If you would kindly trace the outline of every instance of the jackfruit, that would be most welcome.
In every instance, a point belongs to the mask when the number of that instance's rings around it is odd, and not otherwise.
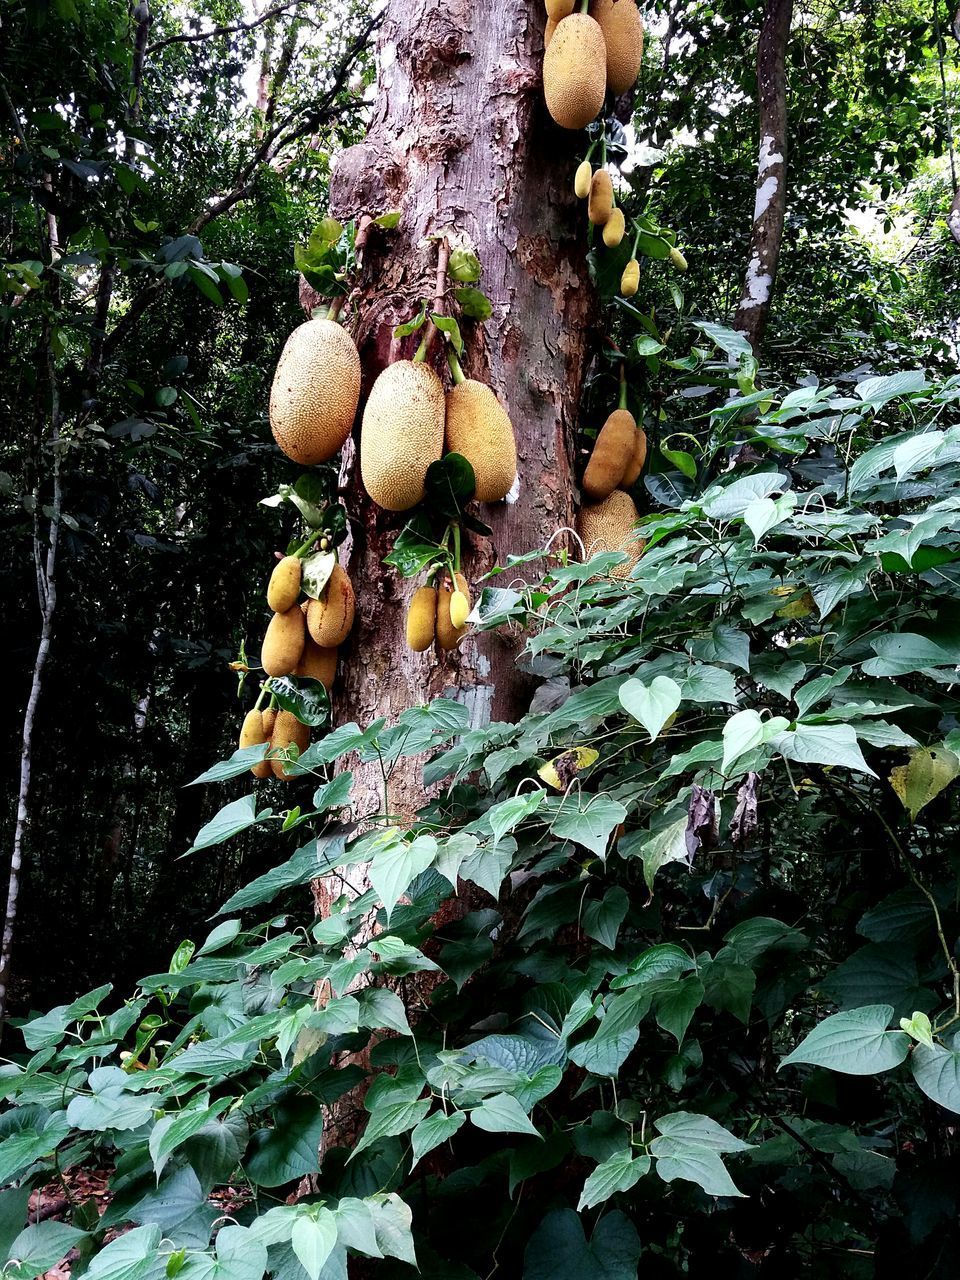
[[[670,260],[677,269],[684,273],[688,268],[688,264],[684,255],[675,247],[671,247],[670,252]]]
[[[465,379],[446,394],[445,442],[447,450],[463,455],[472,464],[476,482],[475,497],[478,502],[491,503],[503,499],[510,490],[517,476],[517,456],[514,431],[509,417],[491,388],[473,379]]]
[[[590,161],[585,159],[578,167],[575,174],[574,187],[575,195],[581,199],[587,198],[589,195],[592,177],[592,165]]]
[[[337,563],[320,598],[309,600],[306,618],[308,631],[314,642],[322,648],[333,648],[341,644],[347,637],[353,625],[355,613],[355,594],[349,577],[342,567]]]
[[[274,612],[285,612],[296,604],[300,593],[302,570],[302,561],[296,556],[288,555],[278,562],[272,572],[267,589],[267,603]]]
[[[454,575],[454,585],[453,589],[446,585],[440,588],[437,600],[436,629],[436,638],[439,649],[446,651],[455,649],[468,630],[465,626],[455,627],[451,614],[452,599],[459,592],[467,599],[467,614],[470,607],[470,596],[468,584],[462,572]]]
[[[406,617],[406,643],[413,652],[425,652],[434,641],[436,630],[437,608],[437,588],[430,586],[422,586],[416,590],[411,598]]]
[[[308,635],[300,662],[294,674],[299,677],[309,678],[320,682],[329,693],[334,682],[337,663],[337,647],[321,647]]]
[[[271,750],[282,750],[295,744],[302,755],[309,744],[310,736],[309,727],[301,723],[294,714],[286,710],[280,710],[277,714],[271,737]],[[295,776],[286,769],[286,762],[280,759],[273,759],[271,763],[274,774],[279,779],[287,780]]]
[[[272,734],[276,719],[277,713],[277,708],[268,708],[262,712],[263,729],[268,739]]]
[[[604,243],[607,247],[616,247],[621,243],[625,232],[625,219],[621,208],[614,208],[603,228],[602,234]]]
[[[585,14],[573,13],[559,23],[546,48],[543,67],[544,89],[547,108],[556,123],[567,129],[583,129],[594,120],[602,108],[606,89],[606,50],[601,29],[594,19]]]
[[[591,223],[602,226],[607,222],[611,215],[613,208],[613,190],[611,177],[606,169],[598,169],[592,177],[588,200],[588,217]]]
[[[621,276],[620,291],[622,296],[629,297],[635,295],[638,289],[640,273],[638,260],[632,257],[627,263]]]
[[[631,459],[618,487],[626,490],[630,489],[637,481],[645,463],[647,452],[647,438],[643,429],[638,425]]]
[[[358,406],[361,378],[360,358],[354,341],[341,325],[325,319],[313,319],[297,327],[289,336],[278,363],[271,390],[269,416],[274,438],[283,452],[300,465],[311,465],[329,460],[340,450],[350,434]]]
[[[452,593],[450,601],[450,617],[451,625],[456,629],[461,629],[465,626],[470,610],[470,604],[463,592],[457,590]]]
[[[575,6],[575,0],[545,0],[545,6],[548,18],[557,23],[571,14]]]
[[[616,96],[622,95],[635,84],[641,67],[644,41],[644,29],[635,0],[592,0],[589,11],[600,27],[605,41],[606,57],[606,76],[607,88]]]
[[[548,18],[545,26],[544,43],[545,50],[549,45],[558,25],[558,22],[552,19]]]
[[[636,441],[637,426],[633,416],[628,410],[618,409],[611,413],[598,434],[583,477],[582,487],[585,495],[594,501],[600,501],[614,491],[621,482],[632,459]]]
[[[361,477],[366,491],[377,505],[392,512],[408,510],[423,499],[425,476],[430,464],[441,457],[444,437],[444,387],[434,370],[426,364],[403,360],[386,367],[375,381],[363,413],[360,452]]]
[[[305,641],[304,615],[297,605],[285,611],[274,613],[265,633],[261,651],[261,664],[267,676],[278,677],[293,674],[301,658]]]
[[[616,490],[600,503],[582,507],[577,518],[577,530],[584,544],[586,559],[603,551],[624,551],[630,558],[610,570],[610,576],[619,579],[627,578],[640,557],[645,543],[633,530],[639,515],[631,497],[621,490]]]
[[[269,741],[269,734],[265,731],[263,723],[263,713],[256,707],[247,712],[241,727],[238,744],[241,749],[265,743]],[[271,765],[269,761],[263,760],[251,766],[251,771],[257,778],[263,778],[271,774]]]

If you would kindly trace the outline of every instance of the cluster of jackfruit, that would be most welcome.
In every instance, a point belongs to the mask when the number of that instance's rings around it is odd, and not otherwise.
[[[463,378],[445,393],[441,378],[426,361],[401,360],[387,366],[374,382],[363,413],[360,446],[361,477],[366,491],[378,506],[394,512],[408,511],[424,499],[427,469],[447,451],[460,453],[472,463],[476,479],[475,499],[488,503],[503,500],[516,479],[517,457],[513,426],[493,390],[478,381]]]
[[[261,646],[261,666],[268,677],[294,676],[319,681],[329,693],[335,679],[338,647],[345,641],[353,625],[355,613],[355,595],[349,576],[339,564],[335,564],[330,577],[319,597],[300,600],[302,581],[302,561],[297,555],[287,555],[276,564],[267,586],[267,602],[273,613]],[[240,747],[269,742],[273,752],[295,743],[302,752],[309,741],[309,730],[290,711],[254,710],[246,715],[240,737]],[[265,777],[272,770],[278,778],[289,778],[281,759],[259,762],[252,770],[257,777]]]
[[[455,571],[451,576],[451,582],[443,582],[439,588],[434,585],[421,586],[415,590],[409,604],[406,619],[406,642],[413,652],[424,652],[435,643],[439,651],[455,650],[467,632],[466,622],[471,606],[469,586],[463,574]]]
[[[612,577],[626,578],[642,553],[644,543],[633,531],[639,515],[629,491],[639,478],[647,457],[647,439],[644,431],[625,407],[620,407],[609,414],[594,443],[582,480],[582,492],[588,501],[579,511],[577,525],[588,558],[602,551],[623,550],[631,558],[612,569]]]
[[[547,13],[543,73],[546,104],[551,117],[561,126],[568,129],[583,129],[599,115],[608,91],[618,98],[636,83],[642,61],[644,29],[635,0],[592,0],[576,13],[577,0],[545,0]]]

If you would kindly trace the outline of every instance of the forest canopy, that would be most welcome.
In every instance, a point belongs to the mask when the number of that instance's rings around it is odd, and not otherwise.
[[[956,835],[960,818],[960,203],[956,167],[960,14],[911,0],[710,5],[700,0],[533,0],[485,9],[460,0],[280,0],[6,0],[0,11],[0,261],[2,588],[13,674],[11,729],[3,741],[8,888],[0,960],[0,1265],[5,1276],[315,1280],[681,1276],[955,1275],[960,1259],[960,905]]]

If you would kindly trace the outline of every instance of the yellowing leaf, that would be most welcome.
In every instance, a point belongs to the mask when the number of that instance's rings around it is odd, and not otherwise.
[[[914,821],[919,812],[949,785],[960,772],[960,761],[954,753],[942,747],[921,747],[910,751],[908,764],[894,768],[889,777],[889,782]]]
[[[599,752],[591,748],[575,748],[562,753],[553,760],[543,765],[538,771],[538,776],[548,785],[560,791],[565,791],[577,773],[593,764],[599,757]]]
[[[776,611],[776,616],[787,619],[796,619],[808,616],[814,611],[815,604],[810,592],[805,592],[802,596]]]

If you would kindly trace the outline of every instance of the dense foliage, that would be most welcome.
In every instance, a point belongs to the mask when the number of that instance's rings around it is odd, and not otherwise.
[[[0,1198],[0,1219],[18,1225],[27,1188],[82,1160],[116,1165],[105,1217],[29,1227],[9,1257],[59,1257],[68,1232],[92,1276],[271,1274],[290,1280],[368,1273],[447,1276],[622,1277],[750,1268],[791,1275],[875,1274],[910,1262],[928,1275],[951,1275],[960,1255],[952,1137],[960,1104],[956,882],[960,553],[960,379],[931,386],[920,372],[861,380],[848,395],[824,385],[733,396],[711,415],[700,437],[702,484],[642,521],[647,548],[628,581],[609,577],[619,552],[581,564],[547,559],[542,587],[518,592],[492,579],[479,606],[487,627],[525,628],[524,662],[545,681],[520,723],[469,730],[465,708],[444,698],[405,713],[396,724],[341,725],[300,756],[301,804],[241,790],[196,837],[192,858],[254,824],[275,831],[276,865],[222,903],[220,923],[118,1007],[103,988],[24,1025],[27,1052],[4,1070],[0,1181],[20,1184]],[[420,755],[434,796],[411,825],[390,814],[391,766]],[[382,765],[384,809],[356,827],[337,820],[350,792],[350,757]],[[308,882],[336,869],[346,890],[321,919],[303,915]],[[240,777],[266,748],[253,747],[210,769],[200,786]],[[208,1195],[232,1187],[228,1224],[209,1242],[219,1214]],[[348,886],[366,863],[372,888],[354,898]],[[708,460],[717,454],[735,463],[714,478]],[[136,1228],[105,1244],[105,1231],[129,1221]],[[701,371],[722,367],[704,346]]]

